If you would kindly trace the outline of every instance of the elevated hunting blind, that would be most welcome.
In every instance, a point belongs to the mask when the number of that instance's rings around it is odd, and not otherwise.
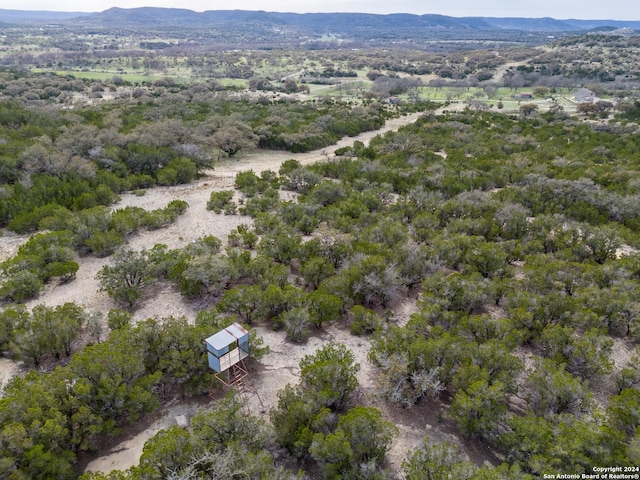
[[[243,360],[249,356],[249,332],[236,322],[215,334],[205,339],[209,366],[214,372],[210,393],[213,398],[213,383],[216,379],[229,387],[235,387],[239,393],[245,397],[246,403],[252,397],[257,397],[263,411],[264,407],[256,389],[250,381],[244,379],[250,375]]]
[[[249,332],[236,322],[228,327],[209,337],[205,340],[207,347],[207,353],[209,365],[216,373],[221,373],[229,369],[249,356]]]

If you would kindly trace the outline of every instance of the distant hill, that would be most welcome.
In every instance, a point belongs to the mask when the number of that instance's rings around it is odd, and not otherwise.
[[[78,17],[82,15],[86,15],[86,13],[76,12],[38,11],[16,10],[4,9],[0,8],[0,22],[13,23],[23,23],[56,22]]]
[[[530,31],[541,31],[552,32],[584,30],[591,30],[606,27],[640,29],[640,21],[599,20],[587,20],[571,19],[559,20],[548,17],[539,18],[497,17],[479,17],[484,21],[491,26],[506,29]]]
[[[348,27],[387,28],[443,28],[466,29],[502,29],[543,32],[577,31],[605,27],[640,29],[640,21],[596,20],[559,20],[551,18],[450,17],[445,15],[429,14],[422,15],[408,14],[328,13],[308,13],[304,14],[260,11],[228,10],[213,10],[200,13],[184,9],[147,7],[127,9],[114,7],[99,13],[84,15],[77,19],[83,22],[102,24],[131,24],[184,25],[201,26],[232,22],[241,23],[268,23],[276,25],[286,25],[305,28],[331,28],[335,30]]]
[[[558,32],[567,31],[583,30],[583,28],[563,20],[557,20],[549,17],[537,18],[528,18],[506,17],[502,18],[498,17],[480,17],[484,22],[494,28],[515,30],[528,31]]]
[[[237,41],[237,36],[233,33],[242,30],[251,41],[264,40],[315,38],[323,35],[330,34],[362,42],[377,40],[419,43],[435,35],[444,38],[466,38],[487,41],[513,40],[513,32],[544,39],[550,33],[575,33],[593,30],[622,29],[640,30],[640,21],[557,19],[547,17],[541,18],[457,17],[433,14],[418,15],[401,13],[395,14],[339,13],[308,13],[304,14],[260,11],[232,10],[216,10],[197,12],[187,9],[147,7],[125,9],[116,7],[97,13],[84,13],[10,10],[0,9],[0,22],[21,23],[54,22],[77,27],[116,27],[130,28],[143,27],[183,29],[198,29],[215,27],[219,31],[232,36],[232,41]]]

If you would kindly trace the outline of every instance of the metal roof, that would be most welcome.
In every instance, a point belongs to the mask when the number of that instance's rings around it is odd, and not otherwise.
[[[221,350],[231,344],[236,342],[238,340],[234,336],[225,329],[205,339],[205,342],[216,350]]]
[[[233,323],[233,324],[226,328],[225,331],[226,331],[232,335],[237,339],[239,339],[243,337],[248,335],[249,332],[240,325],[237,323]]]

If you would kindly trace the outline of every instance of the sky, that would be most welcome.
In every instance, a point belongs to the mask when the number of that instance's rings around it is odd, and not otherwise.
[[[145,6],[186,8],[194,11],[239,9],[305,13],[318,12],[343,12],[439,14],[457,17],[468,16],[509,17],[550,17],[558,19],[576,18],[585,19],[640,20],[640,7],[635,0],[445,0],[434,1],[424,0],[288,0],[235,0],[231,2],[211,0],[2,0],[0,7],[5,9],[98,12],[112,7],[131,8]]]

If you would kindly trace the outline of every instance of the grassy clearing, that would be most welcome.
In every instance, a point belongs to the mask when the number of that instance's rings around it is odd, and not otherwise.
[[[166,78],[171,78],[182,83],[192,83],[195,79],[190,76],[190,72],[183,70],[178,70],[177,72],[157,73],[128,73],[116,71],[80,70],[60,70],[40,68],[33,68],[32,71],[36,73],[47,72],[51,72],[63,76],[69,75],[81,79],[109,81],[114,77],[119,77],[128,82],[134,84],[141,84],[145,82],[152,82]]]
[[[531,92],[530,88],[513,89],[502,87],[492,91],[490,96],[480,87],[433,87],[427,85],[428,79],[422,79],[425,84],[409,94],[400,95],[401,100],[410,101],[415,98],[437,102],[467,103],[471,101],[477,101],[485,103],[497,109],[499,102],[505,111],[517,111],[523,103],[535,103],[542,112],[554,104],[547,98],[521,98],[521,92]],[[179,65],[162,71],[136,71],[132,72],[122,71],[121,67],[108,69],[56,70],[34,67],[33,72],[53,72],[60,75],[70,75],[80,79],[108,81],[117,76],[134,85],[148,84],[166,78],[171,78],[179,83],[191,83],[205,80],[209,77],[195,76],[189,67]],[[367,79],[365,69],[358,71],[358,77],[341,79],[340,83],[329,85],[308,83],[310,100],[325,97],[339,97],[341,100],[359,102],[362,98],[361,94],[371,89],[373,82]],[[553,95],[557,103],[561,105],[568,111],[575,111],[575,105],[570,100],[570,93],[568,89],[558,89]],[[235,78],[215,78],[221,85],[227,88],[243,89],[248,87],[248,80]],[[271,66],[261,68],[266,76],[273,77],[277,68]],[[348,85],[355,82],[362,82],[364,86],[361,91]],[[312,69],[309,64],[305,69]]]
[[[222,78],[220,79],[216,79],[216,81],[225,87],[248,88],[248,84],[247,80],[242,79]]]
[[[522,104],[533,103],[538,105],[539,109],[543,111],[548,109],[554,103],[549,99],[552,97],[567,110],[575,110],[575,105],[570,99],[570,92],[567,88],[559,89],[554,93],[546,97],[522,98],[521,95],[524,92],[530,92],[531,88],[521,88],[516,90],[508,88],[499,88],[488,97],[483,89],[475,87],[466,88],[454,87],[441,87],[437,88],[428,86],[423,86],[418,88],[418,94],[419,98],[442,103],[449,101],[450,102],[463,103],[472,100],[479,101],[497,108],[498,104],[502,103],[504,110],[518,110]],[[400,97],[407,100],[409,95],[404,95]]]
[[[31,70],[36,73],[47,72],[51,72],[63,76],[72,76],[81,79],[108,81],[117,76],[130,83],[135,83],[150,82],[167,76],[165,75],[158,75],[134,74],[114,72],[74,70],[56,70],[35,68]]]

